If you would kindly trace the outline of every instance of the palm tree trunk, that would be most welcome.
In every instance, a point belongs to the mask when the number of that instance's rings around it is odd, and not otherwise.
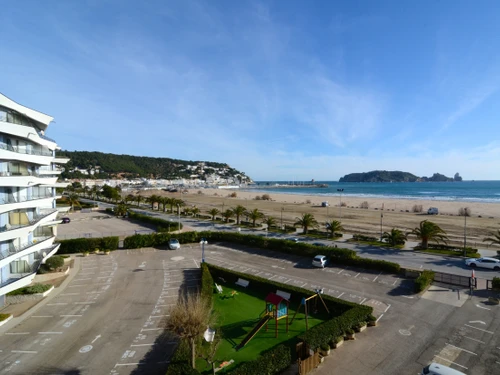
[[[191,343],[192,357],[192,368],[194,369],[196,368],[195,357],[195,339],[193,338],[190,339]]]
[[[428,239],[426,238],[422,238],[422,247],[423,249],[427,249],[428,247]]]

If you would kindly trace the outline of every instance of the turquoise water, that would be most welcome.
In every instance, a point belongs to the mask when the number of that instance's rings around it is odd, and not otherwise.
[[[245,190],[264,192],[291,194],[314,195],[329,197],[336,197],[340,194],[336,189],[344,189],[342,196],[364,197],[410,199],[475,202],[500,203],[500,181],[473,181],[451,182],[426,182],[404,183],[342,183],[330,181],[317,181],[316,184],[327,184],[328,188],[296,188],[292,187],[286,188],[278,187],[274,188],[267,185],[282,184],[287,184],[290,182],[266,181],[257,181],[258,186],[254,188]],[[300,182],[295,182],[295,184],[300,184]]]

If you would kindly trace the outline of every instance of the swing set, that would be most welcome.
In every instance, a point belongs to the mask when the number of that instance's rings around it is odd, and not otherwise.
[[[316,289],[315,294],[307,298],[303,297],[301,301],[299,306],[295,312],[289,324],[291,325],[293,322],[296,316],[300,311],[301,307],[304,306],[305,319],[306,325],[306,332],[308,329],[308,316],[309,310],[308,303],[312,303],[313,300],[314,302],[314,310],[312,310],[316,313],[318,311],[317,306],[318,300],[320,300],[328,314],[330,313],[328,308],[326,304],[321,296],[322,293],[323,295],[323,289]]]

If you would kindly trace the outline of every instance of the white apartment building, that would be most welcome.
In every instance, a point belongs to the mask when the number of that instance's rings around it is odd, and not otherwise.
[[[56,189],[58,176],[61,172],[57,165],[69,162],[69,158],[56,158],[55,151],[59,149],[55,141],[45,136],[45,132],[49,124],[53,121],[52,117],[18,104],[0,93],[0,306],[5,305],[5,294],[11,291],[30,284],[33,280],[40,265],[57,252],[59,245],[54,243],[58,224],[56,204]]]

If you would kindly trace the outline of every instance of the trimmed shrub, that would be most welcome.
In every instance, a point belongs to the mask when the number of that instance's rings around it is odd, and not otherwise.
[[[118,249],[119,237],[115,236],[116,237],[90,238],[81,238],[65,240],[58,241],[61,245],[58,251],[58,254],[65,254],[89,252],[93,252],[97,248],[104,250],[114,250]]]
[[[493,277],[492,282],[492,288],[497,290],[500,289],[500,277]]]
[[[183,224],[176,221],[172,221],[166,220],[156,217],[140,214],[131,210],[129,210],[128,214],[129,220],[141,223],[150,224],[154,226],[158,232],[176,231],[183,228]]]
[[[201,266],[201,296],[210,300],[211,301],[213,300],[214,288],[214,281],[207,265],[207,263],[202,263]]]
[[[0,322],[5,320],[11,316],[11,314],[1,314],[0,312]]]
[[[54,255],[46,260],[45,264],[50,270],[54,270],[60,268],[64,266],[64,259],[62,256]]]
[[[263,374],[270,375],[279,374],[288,368],[291,364],[291,355],[290,348],[283,345],[279,345],[265,352],[258,358],[252,361],[242,363],[242,364],[232,370],[224,372],[227,374],[236,375],[250,375]]]
[[[172,356],[167,370],[166,375],[198,375],[200,374],[197,370],[193,369],[190,363],[191,359],[191,350],[189,345],[186,340],[181,340],[175,351]]]
[[[419,293],[426,289],[432,282],[434,279],[435,272],[428,270],[426,270],[422,272],[422,273],[414,282],[414,289],[415,293]]]
[[[362,241],[371,242],[378,241],[379,239],[375,237],[368,236],[359,234],[354,234],[352,237],[353,240],[356,241]]]
[[[34,284],[36,285],[20,288],[18,289],[8,293],[7,296],[24,295],[42,293],[43,293],[48,290],[53,286],[49,284]]]

